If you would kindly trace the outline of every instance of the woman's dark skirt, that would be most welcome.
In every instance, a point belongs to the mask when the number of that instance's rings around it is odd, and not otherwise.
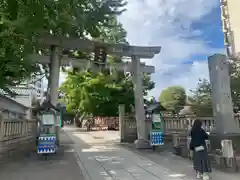
[[[212,172],[211,164],[209,156],[207,151],[205,147],[205,150],[197,152],[194,149],[193,156],[193,163],[194,169],[197,173],[198,172],[202,174],[203,173],[207,173]]]

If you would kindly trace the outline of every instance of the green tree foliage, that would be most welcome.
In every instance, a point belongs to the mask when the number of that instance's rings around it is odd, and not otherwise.
[[[147,106],[154,104],[157,102],[155,98],[155,97],[152,96],[152,97],[145,98],[144,100],[144,104]]]
[[[134,93],[133,88],[132,79],[126,76],[121,78],[114,76],[108,74],[104,72],[94,73],[88,71],[84,71],[76,72],[69,71],[66,81],[60,86],[60,91],[64,93],[63,99],[67,105],[67,111],[77,113],[78,115],[82,114],[86,114],[96,116],[116,116],[118,113],[118,108],[119,104],[125,104],[126,108],[126,113],[132,113],[134,106]]]
[[[161,92],[159,99],[159,100],[163,107],[169,110],[177,112],[182,109],[185,104],[186,100],[186,93],[184,88],[180,86],[171,86]]]
[[[130,84],[124,82],[116,84],[114,81],[113,77],[106,74],[100,72],[98,73],[93,73],[85,71],[80,72],[74,72],[76,73],[69,72],[66,80],[61,86],[60,90],[65,93],[64,99],[67,104],[67,110],[70,112],[74,112],[78,114],[84,113],[96,116],[103,116],[107,115],[109,116],[113,116],[117,115],[118,109],[118,105],[122,103],[126,103],[126,105],[133,105],[133,96],[128,96],[133,93],[128,91],[132,89]],[[131,109],[131,107],[126,107],[127,110]]]
[[[40,49],[44,52],[49,51],[39,46],[38,41],[38,37],[42,34],[50,33],[59,36],[84,37],[85,35],[89,35],[93,37],[100,37],[101,28],[108,25],[111,20],[111,16],[121,13],[125,4],[124,0],[95,1],[89,0],[66,0],[62,1],[46,0],[1,0],[0,7],[0,88],[7,90],[9,90],[6,86],[19,84],[23,80],[29,77],[34,72],[39,72],[40,70],[39,66],[31,63],[30,59],[27,58],[28,54],[37,53]]]
[[[196,114],[200,116],[211,116],[212,114],[211,90],[211,86],[209,81],[205,79],[200,79],[197,86],[196,90],[192,90],[192,96],[188,98],[193,111],[195,111]],[[234,61],[230,63],[230,69],[231,85],[230,83],[231,89],[231,93],[233,104],[236,109],[239,109],[240,105],[239,101],[240,95],[240,72],[239,63],[238,63]]]
[[[199,79],[199,81],[196,89],[195,90],[191,90],[192,94],[189,98],[188,96],[188,102],[191,107],[191,110],[198,116],[212,116],[213,114],[211,96],[211,85],[208,80],[204,79]]]
[[[240,108],[240,99],[239,101],[240,97],[240,70],[239,66],[240,67],[239,63],[238,63],[234,61],[233,63],[232,61],[230,65],[231,69],[231,94],[234,106],[239,108]]]

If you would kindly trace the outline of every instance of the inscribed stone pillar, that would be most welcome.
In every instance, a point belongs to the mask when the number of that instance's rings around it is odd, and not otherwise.
[[[214,117],[216,128],[216,132],[221,134],[232,133],[239,133],[240,131],[239,127],[235,126],[237,125],[234,119],[233,110],[232,100],[231,96],[230,79],[229,64],[225,55],[217,54],[213,55],[208,58],[210,79],[212,90],[212,100]]]
[[[212,91],[212,102],[213,110],[215,125],[215,132],[211,133],[210,139],[211,147],[213,150],[217,149],[221,149],[221,140],[227,139],[232,140],[236,150],[237,149],[240,150],[240,140],[239,142],[240,134],[240,129],[236,122],[234,118],[232,100],[231,96],[230,79],[230,74],[229,70],[230,70],[229,64],[225,55],[216,54],[208,58],[209,70],[210,79]]]

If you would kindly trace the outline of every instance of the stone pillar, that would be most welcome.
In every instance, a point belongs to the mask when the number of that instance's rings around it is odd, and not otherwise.
[[[5,125],[4,127],[4,117],[3,119],[2,115],[0,111],[0,143],[1,143],[4,139]],[[1,144],[0,144],[0,148],[1,148]]]
[[[208,58],[209,72],[212,91],[212,102],[215,125],[215,127],[216,137],[211,139],[211,147],[219,149],[221,149],[221,140],[226,139],[234,139],[238,136],[239,138],[240,132],[240,128],[238,127],[236,122],[234,118],[232,101],[231,94],[230,83],[230,79],[229,64],[225,55],[217,54],[213,55]],[[214,134],[211,135],[214,136]]]
[[[231,96],[230,79],[229,64],[225,55],[217,54],[214,55],[209,57],[208,61],[209,65],[209,69],[210,79],[212,90],[212,95],[213,111],[215,120],[216,132],[221,133],[240,133],[240,129],[236,125],[236,123],[234,119],[233,110],[232,100]]]
[[[126,105],[123,104],[119,105],[119,126],[120,138],[120,142],[124,142],[125,132],[125,118],[124,120],[125,114],[125,106]]]
[[[232,141],[230,140],[223,140],[221,141],[222,149],[222,156],[225,158],[232,158],[234,157],[234,153],[232,145]]]
[[[55,106],[57,105],[58,97],[59,78],[60,70],[60,64],[58,48],[59,47],[53,46],[51,48],[51,57],[50,62],[51,60],[50,67],[50,73],[49,82],[47,83],[51,83],[49,85],[50,90],[49,94],[51,103]],[[57,141],[57,144],[59,144],[59,139],[60,125],[57,118],[55,118],[55,129]]]
[[[222,140],[221,144],[222,146],[222,158],[220,159],[220,163],[221,167],[226,168],[228,172],[238,172],[238,165],[237,161],[238,161],[235,157],[233,147],[232,141],[230,140]]]
[[[132,58],[132,75],[134,88],[135,104],[135,112],[136,116],[137,130],[138,138],[136,142],[135,141],[136,147],[137,148],[147,148],[149,145],[147,132],[146,134],[146,130],[145,112],[144,105],[143,92],[142,79],[142,73],[140,67],[140,58],[135,56],[133,57]]]

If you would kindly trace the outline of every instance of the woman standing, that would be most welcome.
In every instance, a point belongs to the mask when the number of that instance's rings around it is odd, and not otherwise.
[[[210,162],[207,150],[206,142],[204,142],[208,139],[208,135],[202,128],[202,123],[201,121],[197,119],[194,123],[190,133],[191,137],[190,148],[193,152],[193,163],[194,169],[195,169],[197,174],[197,178],[205,180],[208,180],[209,178],[208,172],[209,173],[212,171]]]

